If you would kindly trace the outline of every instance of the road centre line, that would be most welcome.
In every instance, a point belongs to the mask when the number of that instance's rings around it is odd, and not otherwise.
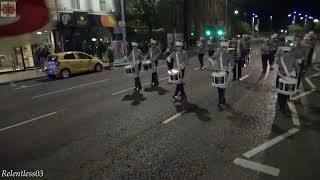
[[[43,84],[38,83],[40,84],[27,85],[23,85],[18,88],[15,88],[15,90],[25,89],[26,88],[38,86]]]
[[[316,90],[314,89],[307,91],[300,94],[296,96],[291,98],[291,100],[295,101],[296,100],[308,95],[314,92]]]
[[[181,116],[185,111],[181,111],[183,112],[178,113],[173,116],[162,122],[163,124],[167,124],[177,118]]]
[[[132,88],[130,88],[117,92],[112,94],[112,96],[113,96],[129,91],[135,89],[133,86]],[[167,77],[159,79],[159,81],[162,81],[167,79],[170,77]],[[150,85],[152,83],[144,83],[146,84],[142,84],[142,86]]]
[[[274,176],[279,176],[280,172],[280,169],[276,168],[266,165],[251,161],[245,160],[246,159],[236,158],[233,163],[242,167],[246,168],[260,172],[261,172]]]
[[[241,81],[249,77],[249,75],[247,75],[239,79]]]
[[[0,132],[2,132],[10,129],[16,127],[21,126],[21,125],[29,123],[43,118],[51,116],[57,113],[55,112],[53,112],[51,113],[37,117],[23,122],[19,123],[3,128],[0,129]]]
[[[273,146],[281,141],[298,132],[300,130],[296,128],[293,128],[291,129],[285,133],[278,136],[262,144],[243,154],[246,158],[250,158],[259,153]]]
[[[79,88],[92,85],[104,82],[109,80],[111,79],[103,79],[105,80],[96,81],[91,83],[85,84],[80,85],[64,89],[51,92],[35,96],[32,97],[32,99],[40,98],[41,97],[50,95],[55,94],[66,91]]]
[[[288,105],[291,112],[291,117],[294,125],[296,126],[300,126],[300,122],[298,114],[295,106],[293,102],[288,102]]]

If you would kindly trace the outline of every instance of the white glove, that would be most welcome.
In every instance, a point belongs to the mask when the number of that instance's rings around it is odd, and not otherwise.
[[[167,58],[167,62],[171,63],[171,59],[169,58]]]
[[[302,63],[302,59],[300,58],[301,59],[297,59],[297,63],[300,64]]]
[[[214,61],[210,58],[209,57],[210,65],[213,66],[214,65]]]
[[[180,67],[181,69],[185,69],[185,64],[181,64]]]

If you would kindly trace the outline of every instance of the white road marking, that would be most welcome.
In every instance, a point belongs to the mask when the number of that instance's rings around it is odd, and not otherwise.
[[[259,153],[269,148],[283,140],[296,133],[300,130],[296,128],[293,128],[287,132],[272,139],[257,147],[243,154],[246,158],[250,158]]]
[[[249,75],[247,75],[239,79],[241,81],[249,77]]]
[[[54,112],[38,117],[34,118],[30,120],[29,120],[19,123],[3,128],[0,129],[0,132],[16,127],[21,126],[21,125],[29,123],[43,118],[54,115],[55,114],[57,113],[55,112]]]
[[[41,97],[50,95],[55,94],[66,91],[74,89],[83,87],[92,85],[104,82],[109,80],[111,79],[103,79],[105,80],[96,81],[91,83],[79,85],[79,86],[70,87],[70,88],[60,90],[47,93],[35,96],[32,97],[32,99],[40,98]]]
[[[196,68],[195,67],[194,71],[200,70],[200,67]],[[207,65],[203,66],[203,68],[205,68],[209,66],[210,65]]]
[[[185,111],[178,113],[166,120],[161,123],[166,124],[167,124],[172,121],[178,117],[180,117],[184,112]]]
[[[293,102],[288,102],[289,110],[290,108],[293,124],[296,126],[300,126],[300,122],[298,114],[295,106]]]
[[[309,84],[312,89],[316,89],[316,86],[311,82],[310,78],[305,78],[306,82]]]
[[[260,172],[266,173],[266,174],[274,176],[279,176],[280,172],[280,169],[276,168],[270,166],[255,162],[246,160],[245,159],[237,158],[236,158],[233,163],[242,167],[246,168]]]
[[[314,89],[307,91],[302,93],[297,96],[291,98],[291,100],[295,100],[294,101],[308,95],[314,92],[316,90]]]
[[[315,66],[316,67],[313,67],[315,70],[320,71],[320,69],[319,68]]]
[[[117,92],[112,94],[112,96],[120,94],[134,89],[134,87],[131,88],[130,88]],[[158,80],[161,81],[168,79],[170,77],[166,77],[164,78]],[[144,83],[146,84],[142,84],[142,86],[150,85],[152,83]]]
[[[18,88],[15,88],[15,90],[18,90],[27,88],[41,85],[40,82],[39,84],[27,85],[23,85]]]

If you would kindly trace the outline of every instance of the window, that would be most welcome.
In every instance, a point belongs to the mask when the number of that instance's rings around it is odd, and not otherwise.
[[[64,57],[65,60],[70,59],[76,59],[74,54],[72,53],[68,53],[70,54],[65,54]]]
[[[81,53],[77,53],[78,59],[91,59],[91,57],[85,54]]]
[[[80,9],[80,5],[79,0],[70,0],[71,2],[71,8],[74,9]]]
[[[107,11],[106,2],[106,0],[100,0],[100,11]]]

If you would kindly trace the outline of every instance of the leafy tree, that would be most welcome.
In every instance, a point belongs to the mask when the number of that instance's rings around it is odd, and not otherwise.
[[[320,23],[315,23],[314,29],[315,33],[320,34]]]
[[[300,25],[289,25],[288,28],[288,32],[293,35],[303,35],[304,30],[302,26]]]

